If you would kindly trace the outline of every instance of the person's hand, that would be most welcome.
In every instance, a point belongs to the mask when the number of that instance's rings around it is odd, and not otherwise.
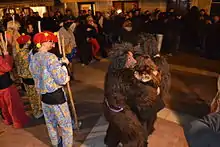
[[[160,93],[160,87],[158,87],[157,90],[157,95],[161,94]]]
[[[91,28],[87,28],[87,31],[91,31],[92,29]]]
[[[8,51],[6,50],[4,50],[3,53],[5,55],[9,55]]]
[[[70,81],[70,77],[69,75],[66,79],[65,84],[66,84]]]
[[[69,60],[65,57],[64,56],[61,60],[61,62],[66,64],[67,66],[69,64]]]

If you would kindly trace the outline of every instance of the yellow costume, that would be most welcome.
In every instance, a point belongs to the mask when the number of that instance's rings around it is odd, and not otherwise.
[[[29,63],[28,61],[29,51],[28,47],[29,45],[30,44],[26,43],[23,48],[18,51],[15,58],[15,61],[19,77],[21,78],[23,83],[32,109],[32,113],[35,118],[39,118],[43,115],[42,110],[41,102],[40,97],[41,96],[37,93],[31,73],[29,70]]]

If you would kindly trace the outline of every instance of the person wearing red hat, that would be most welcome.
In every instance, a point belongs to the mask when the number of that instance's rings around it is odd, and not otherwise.
[[[38,119],[39,118],[43,116],[43,112],[42,112],[40,96],[37,92],[35,87],[33,78],[29,69],[29,67],[28,58],[31,46],[31,36],[23,34],[18,38],[17,37],[17,42],[19,45],[20,50],[18,51],[16,56],[15,59],[19,77],[21,78],[24,85],[25,90],[29,99],[29,100],[31,107],[33,116]]]
[[[48,52],[50,50],[55,46],[55,42],[58,42],[57,36],[50,32],[42,32],[35,35],[33,40],[37,47],[37,48],[31,51],[29,55],[29,68],[32,74],[35,84],[36,89],[41,94],[42,108],[46,124],[51,141],[53,146],[56,147],[63,144],[63,147],[72,147],[73,141],[73,134],[72,123],[69,108],[67,102],[66,95],[64,91],[63,86],[70,80],[67,69],[63,64],[64,63],[68,66],[69,62],[67,58],[63,58],[59,61],[55,54]],[[58,130],[58,125],[62,132],[62,137],[59,137]],[[60,142],[62,138],[62,143]]]
[[[9,125],[13,124],[13,127],[16,128],[21,128],[25,126],[29,122],[29,118],[28,117],[25,113],[23,104],[21,101],[21,99],[18,91],[16,87],[13,83],[12,79],[10,77],[10,73],[8,73],[12,70],[13,64],[13,60],[12,58],[7,51],[3,51],[2,55],[0,55],[0,107],[2,111],[3,121],[4,124]]]

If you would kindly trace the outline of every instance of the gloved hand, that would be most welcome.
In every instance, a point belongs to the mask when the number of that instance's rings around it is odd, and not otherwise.
[[[62,58],[61,59],[61,63],[68,65],[69,64],[69,60],[65,57],[64,57]]]

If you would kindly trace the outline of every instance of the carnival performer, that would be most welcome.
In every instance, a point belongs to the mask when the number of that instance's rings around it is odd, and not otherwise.
[[[151,58],[158,67],[158,68],[161,73],[161,83],[160,92],[161,100],[163,100],[159,106],[158,104],[158,111],[162,109],[165,105],[163,101],[169,98],[170,98],[170,93],[169,93],[171,85],[171,77],[170,68],[168,63],[166,59],[162,56],[160,54],[157,47],[157,41],[155,36],[151,34],[148,34],[144,33],[139,35],[139,39],[138,42],[140,46],[140,48],[136,48],[140,51],[136,51],[136,53],[139,52],[139,54],[146,55],[150,56]]]
[[[16,55],[19,50],[19,45],[16,40],[17,40],[17,39],[20,35],[19,30],[21,26],[19,22],[17,21],[12,21],[12,20],[7,23],[7,29],[6,33],[8,45],[8,50],[11,55],[12,55],[13,59],[15,59]],[[18,76],[17,73],[19,69],[17,69],[19,68],[13,65],[12,74],[11,74],[13,81],[17,84],[19,85],[17,86],[22,86],[22,82],[20,81]]]
[[[154,124],[156,120],[157,116],[158,108],[158,102],[160,105],[160,90],[161,78],[161,74],[158,68],[154,63],[149,56],[144,55],[140,55],[136,60],[137,60],[137,64],[134,70],[133,76],[131,76],[132,82],[127,81],[129,82],[127,83],[133,83],[127,91],[127,92],[129,96],[128,101],[131,101],[129,106],[131,107],[133,111],[137,116],[148,134],[146,134],[146,140],[149,135],[153,133],[154,129]]]
[[[63,26],[59,29],[59,33],[60,37],[64,37],[65,48],[66,56],[68,59],[70,63],[69,63],[68,67],[71,74],[70,76],[73,77],[73,69],[74,69],[73,65],[72,61],[73,63],[73,57],[75,56],[76,52],[76,45],[74,33],[73,33],[75,29],[76,25],[77,24],[73,22],[75,21],[69,19],[69,17],[64,17],[63,22]]]
[[[6,30],[8,43],[12,55],[13,55],[14,58],[19,50],[19,45],[16,40],[17,40],[17,39],[20,35],[19,30],[21,26],[19,23],[20,22],[15,21],[13,22],[12,20],[8,22],[7,25],[7,32]]]
[[[133,112],[127,103],[127,98],[126,89],[131,83],[127,84],[125,81],[126,79],[130,79],[130,75],[128,78],[128,72],[132,73],[133,68],[136,63],[136,61],[133,57],[132,51],[133,47],[130,43],[124,43],[120,44],[116,44],[113,48],[109,56],[113,58],[105,78],[104,97],[104,114],[106,119],[109,123],[106,136],[104,142],[109,147],[115,147],[121,142],[124,147],[147,147],[147,143],[145,139],[145,131],[137,117]]]
[[[28,117],[25,113],[23,104],[22,104],[20,96],[17,89],[15,85],[14,85],[9,73],[12,69],[13,64],[13,60],[12,58],[7,51],[3,51],[3,52],[0,56],[0,107],[2,111],[2,114],[4,118],[3,122],[5,123],[3,124],[9,125],[13,124],[13,127],[16,128],[21,128],[25,126],[29,122],[29,118]]]
[[[29,100],[31,107],[33,116],[38,119],[39,118],[43,116],[43,114],[41,104],[40,96],[37,92],[35,87],[33,78],[29,69],[28,56],[29,56],[31,41],[31,36],[23,34],[17,39],[17,40],[20,49],[17,53],[16,57],[15,58],[15,63],[18,68],[18,74],[20,78],[21,78],[25,88],[25,90],[29,99]]]
[[[57,41],[58,41],[57,36],[50,32],[42,32],[35,35],[33,40],[37,47],[30,52],[29,61],[30,59],[30,70],[32,74],[35,84],[37,90],[40,94],[42,98],[42,108],[50,138],[53,146],[56,147],[59,145],[63,145],[63,147],[72,147],[73,143],[73,132],[71,118],[66,96],[63,87],[70,79],[66,67],[61,65],[66,64],[67,66],[69,62],[67,58],[62,58],[61,63],[56,56],[48,51],[52,49]],[[62,137],[59,137],[58,130],[58,125],[62,132]]]

